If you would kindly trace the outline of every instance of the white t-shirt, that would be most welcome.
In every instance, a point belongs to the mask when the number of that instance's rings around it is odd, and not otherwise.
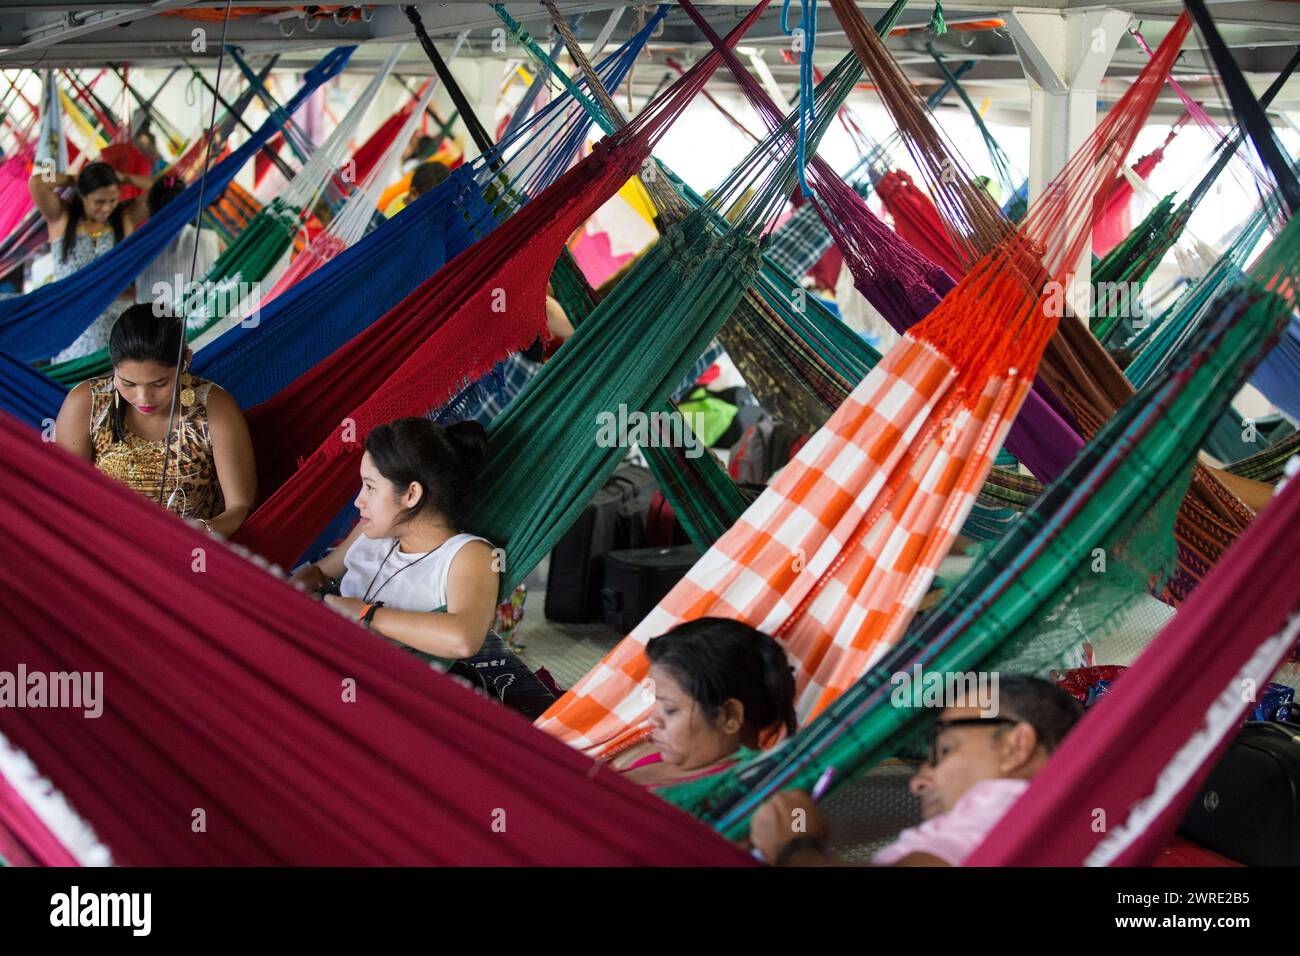
[[[340,593],[345,597],[365,599],[368,587],[371,599],[383,601],[385,606],[406,611],[429,612],[443,609],[447,604],[447,580],[452,563],[463,546],[472,541],[487,541],[481,537],[464,533],[454,535],[432,552],[408,553],[394,547],[397,538],[372,539],[363,535],[352,544],[345,555],[345,572],[340,585]]]

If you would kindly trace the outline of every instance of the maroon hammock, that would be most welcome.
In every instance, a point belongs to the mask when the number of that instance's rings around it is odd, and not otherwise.
[[[64,794],[122,865],[744,865],[748,858],[699,822],[374,636],[254,565],[0,413],[0,476],[9,492],[0,501],[0,612],[8,623],[0,634],[0,671],[102,672],[102,717],[86,719],[81,708],[0,709],[0,728]]]
[[[267,402],[250,410],[247,418],[254,438],[261,494],[271,493],[243,525],[234,539],[285,567],[306,549],[346,500],[357,479],[358,451],[371,427],[401,416],[421,414],[447,400],[464,382],[480,377],[508,353],[528,346],[545,328],[545,288],[567,238],[639,170],[657,140],[722,62],[715,50],[704,57],[622,130],[596,143],[590,154],[490,234],[490,241],[480,241],[448,263],[389,312]],[[762,0],[727,36],[733,45],[759,17],[770,0]]]

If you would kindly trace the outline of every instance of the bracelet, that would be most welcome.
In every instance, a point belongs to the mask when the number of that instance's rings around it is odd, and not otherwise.
[[[383,601],[377,601],[372,603],[364,605],[360,615],[359,620],[368,627],[373,627],[373,622],[376,611],[385,605]]]
[[[816,850],[820,853],[824,853],[824,845],[822,840],[808,835],[800,835],[790,841],[782,848],[773,862],[772,866],[784,866],[791,855],[799,850],[807,848]]]

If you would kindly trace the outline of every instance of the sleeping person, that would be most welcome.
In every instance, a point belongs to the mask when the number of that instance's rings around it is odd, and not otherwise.
[[[774,638],[743,623],[730,619],[706,617],[684,623],[647,643],[646,653],[651,663],[649,676],[655,699],[651,717],[652,735],[650,740],[615,758],[612,765],[631,781],[651,788],[714,774],[735,763],[742,748],[756,748],[769,733],[780,729],[792,734],[796,728],[794,708],[795,684],[793,671],[780,644]]]

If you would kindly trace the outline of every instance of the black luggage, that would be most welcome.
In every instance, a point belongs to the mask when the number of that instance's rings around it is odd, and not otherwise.
[[[657,485],[647,468],[623,463],[591,501],[565,535],[553,546],[547,580],[544,612],[547,620],[569,623],[583,623],[600,620],[602,615],[601,593],[604,556],[614,550],[640,547],[643,542],[645,516]]]
[[[1273,721],[1247,722],[1209,775],[1182,822],[1181,832],[1194,842],[1242,864],[1253,866],[1300,866],[1300,723]]]
[[[605,558],[603,597],[604,620],[607,625],[624,633],[631,631],[667,594],[700,558],[700,551],[693,545],[682,546],[611,551]]]

